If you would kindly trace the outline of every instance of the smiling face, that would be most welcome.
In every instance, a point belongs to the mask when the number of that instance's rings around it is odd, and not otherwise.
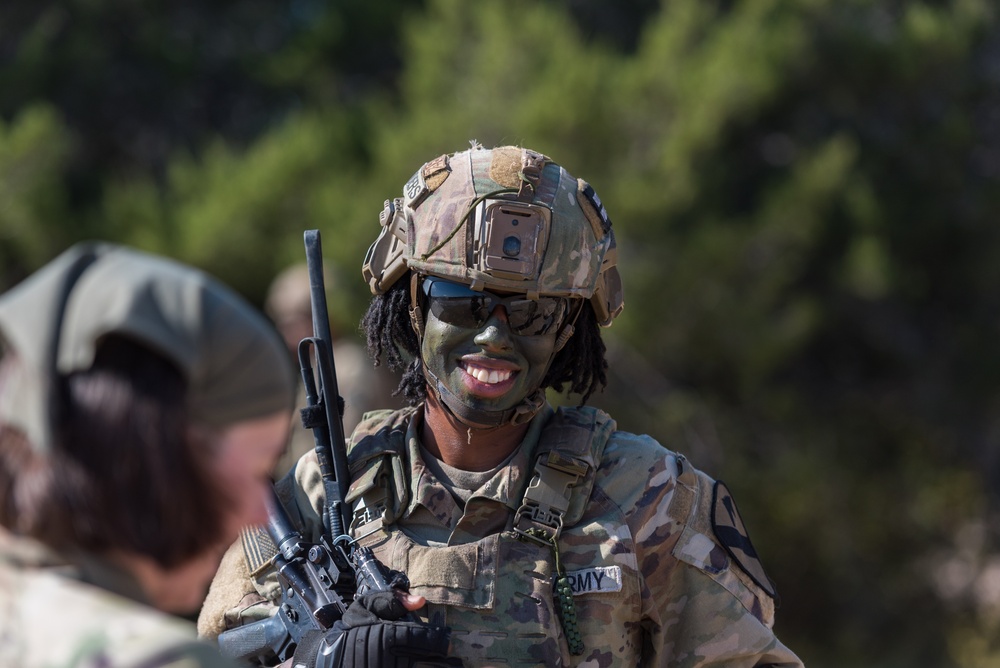
[[[429,371],[466,406],[475,410],[502,411],[515,407],[539,388],[555,352],[556,330],[536,335],[527,336],[514,334],[509,323],[505,305],[497,305],[479,327],[464,327],[440,319],[433,308],[426,308],[424,334],[421,344],[421,356]]]

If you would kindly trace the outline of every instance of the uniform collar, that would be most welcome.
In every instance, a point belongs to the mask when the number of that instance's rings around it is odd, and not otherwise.
[[[509,463],[472,495],[470,504],[479,498],[500,503],[513,511],[519,507],[523,493],[532,472],[531,463],[543,428],[555,411],[546,402],[532,420],[522,441]],[[407,450],[411,473],[410,503],[403,513],[403,518],[411,514],[418,505],[424,506],[433,514],[440,516],[444,512],[451,513],[455,503],[425,463],[421,451],[420,433],[423,420],[423,407],[421,407],[408,423],[406,436]]]

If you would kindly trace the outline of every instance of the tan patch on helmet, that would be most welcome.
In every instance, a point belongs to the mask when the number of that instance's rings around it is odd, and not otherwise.
[[[492,150],[489,178],[501,186],[515,188],[519,187],[521,182],[519,175],[522,164],[522,150],[516,147],[501,147]]]
[[[447,153],[425,164],[423,168],[423,176],[426,187],[430,191],[434,191],[443,184],[450,174],[450,170]]]

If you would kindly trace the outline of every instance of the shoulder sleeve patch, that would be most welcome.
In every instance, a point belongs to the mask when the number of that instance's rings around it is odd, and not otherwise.
[[[716,537],[731,557],[758,586],[772,598],[776,598],[776,591],[772,582],[765,572],[762,564],[751,542],[732,495],[724,483],[719,481],[714,484],[713,494],[712,526]]]
[[[240,535],[245,559],[251,576],[258,577],[269,567],[272,559],[277,553],[277,549],[267,531],[262,527],[247,527],[242,529]]]

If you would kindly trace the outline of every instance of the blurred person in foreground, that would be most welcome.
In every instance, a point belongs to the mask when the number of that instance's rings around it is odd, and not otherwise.
[[[224,551],[243,525],[265,522],[271,471],[284,446],[294,387],[283,344],[266,319],[233,291],[203,273],[169,260],[102,242],[77,244],[0,298],[0,638],[0,665],[36,668],[57,666],[146,667],[228,666],[213,645],[198,640],[193,625],[177,616],[196,612]]]
[[[775,591],[752,547],[729,490],[650,438],[621,431],[609,415],[583,403],[607,382],[601,326],[610,326],[624,306],[612,224],[593,189],[544,155],[520,147],[474,148],[426,162],[403,188],[403,197],[385,203],[381,233],[367,254],[363,272],[374,296],[363,322],[371,355],[402,371],[401,389],[411,406],[367,415],[350,438],[352,536],[391,568],[406,572],[412,593],[427,598],[420,619],[451,629],[452,654],[469,666],[522,665],[555,666],[801,666],[800,660],[773,635]],[[199,631],[208,636],[270,615],[279,593],[269,566],[256,557],[267,545],[233,546],[217,575],[199,619]],[[315,455],[308,454],[277,488],[308,540],[320,540],[323,499]],[[554,409],[546,400],[546,388],[581,395],[581,405]]]
[[[359,337],[355,340],[338,327],[335,319],[331,318],[332,343],[339,390],[345,404],[342,418],[345,433],[349,434],[360,421],[363,414],[371,410],[393,407],[402,407],[403,403],[392,395],[398,380],[385,366],[374,366]],[[289,266],[277,274],[270,285],[264,306],[265,311],[285,341],[294,370],[299,371],[298,346],[300,341],[313,335],[310,287],[307,264],[300,263]],[[304,428],[297,410],[291,420],[289,443],[274,471],[275,479],[284,476],[302,456],[316,447],[312,430]],[[326,261],[324,268],[325,292],[336,295],[340,279],[335,266]],[[307,405],[305,391],[300,381],[295,406],[300,409]]]

